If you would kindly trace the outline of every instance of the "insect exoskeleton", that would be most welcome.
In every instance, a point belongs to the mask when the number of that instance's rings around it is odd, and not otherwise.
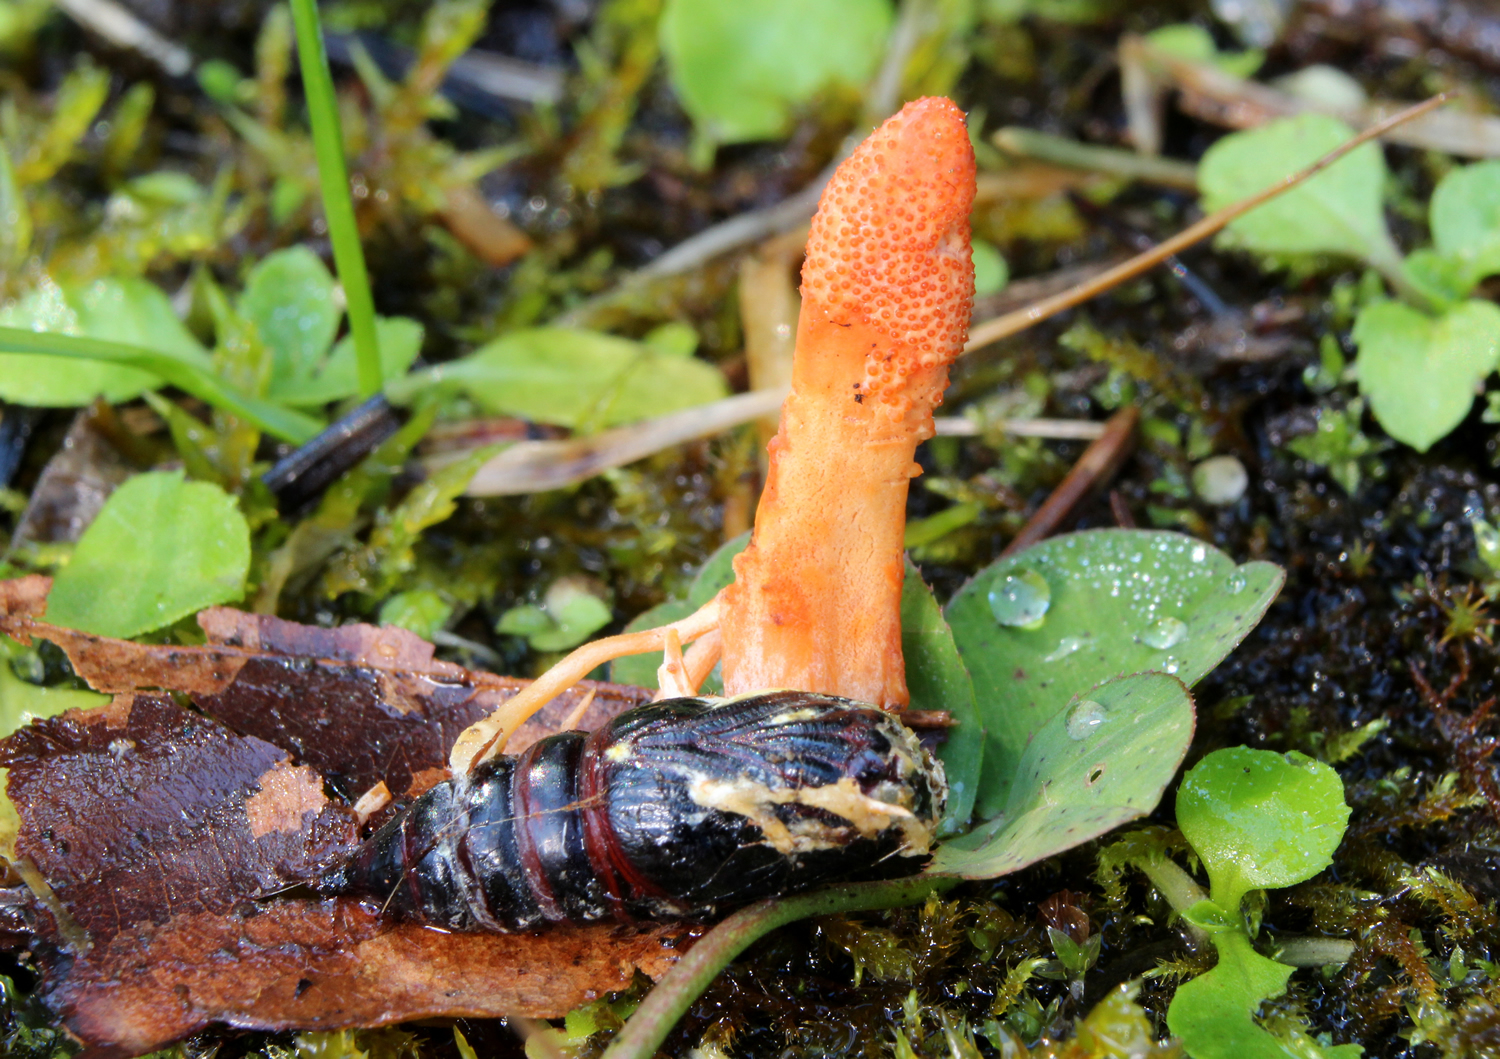
[[[928,853],[946,793],[942,767],[893,714],[851,700],[794,691],[772,691],[733,699],[683,698],[660,701],[628,711],[593,733],[567,732],[538,741],[517,757],[499,757],[430,790],[368,839],[349,861],[321,881],[322,892],[366,895],[395,915],[454,930],[523,931],[551,923],[712,914],[716,909],[838,881],[892,877],[913,872]]]

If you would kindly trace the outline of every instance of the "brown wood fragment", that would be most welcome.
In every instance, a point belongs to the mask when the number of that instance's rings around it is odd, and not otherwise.
[[[1133,407],[1127,407],[1114,414],[1107,423],[1104,435],[1090,445],[1064,479],[1031,517],[1016,536],[1002,552],[1002,556],[1012,555],[1045,539],[1056,531],[1084,498],[1110,480],[1133,449],[1135,427],[1140,413]]]

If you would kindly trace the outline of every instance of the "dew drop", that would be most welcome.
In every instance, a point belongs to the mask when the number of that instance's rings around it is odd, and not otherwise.
[[[1098,729],[1106,721],[1106,708],[1096,701],[1085,699],[1076,703],[1069,711],[1065,725],[1068,736],[1075,741],[1081,741]]]
[[[1139,637],[1140,642],[1157,649],[1166,650],[1182,642],[1188,634],[1188,626],[1179,619],[1172,617],[1164,617],[1151,624]]]
[[[1225,586],[1231,594],[1237,594],[1244,590],[1247,586],[1247,579],[1243,572],[1239,570],[1234,570],[1226,579]]]
[[[1002,626],[1035,629],[1040,627],[1050,606],[1050,587],[1045,579],[1035,571],[1027,569],[1004,577],[998,581],[988,594],[988,601],[995,620]]]
[[[1042,659],[1043,662],[1053,662],[1058,661],[1078,651],[1085,645],[1086,639],[1082,637],[1072,636],[1066,636],[1061,639],[1056,648]]]

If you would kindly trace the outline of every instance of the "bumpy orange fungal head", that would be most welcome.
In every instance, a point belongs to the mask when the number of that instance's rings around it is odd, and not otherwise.
[[[889,395],[918,370],[948,365],[961,351],[966,339],[973,279],[969,242],[969,216],[974,197],[975,163],[962,112],[947,98],[926,98],[910,103],[862,143],[836,171],[823,195],[811,228],[802,280],[804,303],[818,311],[863,322],[885,338],[877,355],[868,358],[863,390],[877,399]]]

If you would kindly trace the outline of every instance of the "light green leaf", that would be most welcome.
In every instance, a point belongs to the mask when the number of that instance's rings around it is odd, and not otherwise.
[[[1291,886],[1311,878],[1329,865],[1345,830],[1350,812],[1339,775],[1329,766],[1296,751],[1284,754],[1244,747],[1214,750],[1185,775],[1176,803],[1178,825],[1209,873],[1213,901],[1233,914],[1238,911],[1242,898],[1251,889]]]
[[[512,415],[576,428],[586,425],[607,427],[698,406],[728,395],[723,375],[704,361],[660,354],[645,344],[590,331],[542,327],[515,331],[484,346],[467,357],[420,372],[388,387],[388,394],[398,402],[422,387],[441,385],[459,386],[491,414]]]
[[[991,565],[966,584],[949,603],[946,614],[964,662],[971,674],[987,737],[977,809],[983,818],[1002,810],[1021,759],[1039,729],[1053,720],[1079,692],[1118,674],[1160,669],[1191,685],[1212,669],[1256,624],[1282,585],[1283,572],[1271,563],[1255,562],[1239,566],[1211,545],[1179,533],[1138,530],[1096,530],[1060,536]],[[1048,602],[1035,626],[1000,624],[992,607],[991,591],[1001,597],[1011,577],[1023,577],[1034,572],[1047,586]]]
[[[1464,278],[1464,294],[1486,276],[1500,272],[1500,161],[1488,160],[1453,170],[1442,179],[1432,194],[1429,207],[1430,226],[1435,250],[1457,266]]]
[[[11,662],[28,656],[28,650],[8,637],[0,635],[0,737],[7,736],[36,718],[55,716],[70,709],[86,709],[108,703],[109,696],[85,690],[63,687],[48,687],[31,683],[16,674]]]
[[[107,279],[64,289],[48,281],[17,302],[0,311],[0,326],[43,332],[79,335],[139,347],[203,370],[210,369],[207,354],[179,320],[162,290],[139,278]],[[131,367],[99,361],[81,362],[34,354],[0,353],[0,398],[29,406],[70,407],[85,405],[99,397],[112,402],[127,400],[164,384],[159,376]]]
[[[630,632],[653,628],[686,618],[708,602],[734,579],[732,564],[735,557],[748,546],[752,534],[746,532],[721,545],[704,564],[690,586],[687,599],[665,602],[637,616],[625,629]],[[611,663],[610,679],[615,682],[657,689],[657,670],[662,660],[659,654],[627,656]],[[702,694],[715,695],[723,691],[717,667],[701,688]]]
[[[974,286],[976,297],[997,293],[1005,287],[1009,278],[1008,264],[993,243],[977,238],[972,241],[972,257],[974,269]]]
[[[186,482],[181,471],[138,474],[114,492],[79,541],[69,563],[56,575],[48,601],[47,619],[56,624],[107,636],[129,637],[164,627],[204,607],[235,601],[243,597],[250,556],[249,529],[233,498],[211,482]]]
[[[695,610],[707,604],[722,590],[734,582],[733,563],[736,557],[748,547],[752,536],[751,532],[745,532],[721,545],[708,559],[698,573],[689,589],[687,601]]]
[[[1249,79],[1264,62],[1264,53],[1256,50],[1237,52],[1220,52],[1208,30],[1194,23],[1179,23],[1161,27],[1147,34],[1145,39],[1158,50],[1194,62],[1209,63],[1237,77]]]
[[[1167,1022],[1171,1033],[1181,1039],[1184,1049],[1192,1059],[1294,1059],[1295,1054],[1285,1048],[1251,1018],[1265,999],[1283,993],[1293,969],[1258,954],[1244,933],[1234,932],[1215,937],[1220,960],[1212,970],[1178,987],[1168,1011]]]
[[[1234,221],[1228,229],[1246,249],[1267,254],[1339,254],[1366,261],[1388,272],[1399,268],[1400,256],[1386,227],[1381,198],[1388,173],[1378,145],[1369,142],[1317,175]],[[1307,166],[1352,137],[1352,129],[1336,119],[1312,113],[1274,121],[1256,129],[1230,134],[1211,146],[1197,169],[1204,210],[1216,210],[1261,191]]]
[[[957,726],[949,730],[938,752],[944,765],[949,792],[940,834],[956,834],[968,829],[978,784],[985,736],[976,707],[972,681],[960,658],[952,633],[930,588],[925,584],[917,567],[907,560],[901,603],[902,650],[907,684],[910,695],[909,709],[948,712]]]
[[[1191,698],[1181,680],[1163,673],[1139,673],[1109,681],[1086,691],[1036,730],[1017,761],[1011,786],[1001,811],[969,834],[940,846],[929,870],[990,879],[1007,874],[1085,842],[1152,811],[1175,774],[1191,740],[1195,718]]]
[[[381,626],[397,626],[406,629],[427,640],[431,640],[434,634],[443,629],[454,611],[453,605],[436,592],[429,590],[414,590],[393,595],[382,604],[378,620]]]
[[[1444,255],[1431,248],[1420,248],[1409,255],[1402,261],[1402,275],[1433,307],[1446,308],[1462,300],[1477,282],[1477,277],[1470,276],[1465,262],[1458,258]]]
[[[1372,413],[1391,436],[1423,452],[1461,423],[1472,406],[1481,382],[1500,363],[1500,308],[1487,301],[1467,300],[1435,319],[1399,302],[1380,301],[1360,309],[1352,335],[1360,351],[1356,364],[1361,392],[1369,398]]]
[[[611,607],[576,579],[564,577],[549,587],[540,606],[526,605],[513,608],[502,615],[497,625],[497,632],[526,637],[534,649],[541,651],[559,651],[574,647],[588,639],[590,635],[608,623],[612,617]]]
[[[260,338],[273,354],[271,390],[295,390],[297,384],[308,381],[329,350],[344,312],[335,302],[335,281],[319,257],[306,247],[295,246],[269,254],[251,270],[238,304],[238,313],[255,324]]]
[[[352,337],[346,336],[338,342],[315,377],[299,381],[273,379],[268,397],[291,407],[317,407],[358,394],[357,361]],[[404,317],[377,317],[375,325],[384,379],[395,379],[405,374],[420,352],[424,334],[422,326],[414,320]]]
[[[810,101],[820,91],[832,85],[859,87],[872,75],[885,48],[893,17],[890,0],[735,0],[668,0],[660,21],[660,38],[672,83],[702,137],[711,143],[731,143],[777,137],[788,130],[793,108]]]

